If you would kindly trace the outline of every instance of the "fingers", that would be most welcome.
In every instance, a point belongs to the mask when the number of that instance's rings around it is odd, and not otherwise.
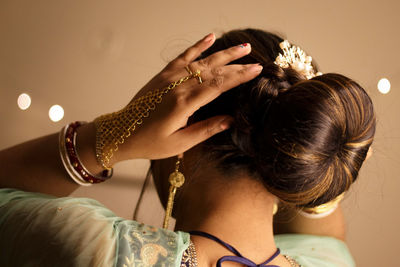
[[[189,65],[192,70],[200,69],[202,71],[212,68],[211,69],[216,67],[223,66],[250,53],[251,51],[251,47],[249,43],[244,43],[246,44],[241,44],[215,53],[205,58],[191,64]]]
[[[179,56],[173,61],[170,63],[177,67],[181,67],[182,68],[188,65],[193,61],[200,56],[202,52],[208,49],[214,43],[215,39],[215,35],[212,33],[210,33],[202,39],[192,46],[190,47]]]
[[[233,118],[229,116],[216,116],[193,124],[188,127],[178,131],[171,136],[175,140],[178,145],[181,152],[183,152],[204,141],[212,136],[225,130],[229,128],[233,120]]]
[[[253,79],[259,75],[262,70],[262,66],[258,64],[250,64],[246,65],[228,65],[220,69],[220,73],[216,74],[199,86],[192,89],[190,94],[185,101],[185,105],[184,110],[185,113],[193,114],[196,110],[210,102],[216,98],[221,94],[226,91],[248,81]]]

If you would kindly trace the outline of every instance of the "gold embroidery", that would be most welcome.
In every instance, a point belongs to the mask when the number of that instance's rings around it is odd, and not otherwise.
[[[177,234],[168,230],[160,229],[142,224],[138,224],[133,227],[129,227],[129,231],[124,234],[123,238],[128,246],[128,250],[131,255],[127,257],[126,256],[121,259],[122,260],[121,267],[147,267],[156,266],[165,267],[174,266],[176,262]]]
[[[287,255],[283,255],[288,262],[289,262],[292,267],[302,267],[301,265],[297,263],[294,259]]]
[[[144,265],[147,266],[152,266],[156,264],[158,260],[160,254],[165,257],[167,257],[168,253],[166,249],[159,245],[155,244],[147,244],[142,247],[140,255]]]
[[[184,251],[181,262],[181,267],[197,267],[197,256],[195,247],[193,242],[191,240],[189,246],[185,251]]]
[[[126,255],[125,258],[125,263],[127,264],[123,264],[123,267],[135,267],[134,259],[134,255],[132,254],[131,254],[129,259]]]

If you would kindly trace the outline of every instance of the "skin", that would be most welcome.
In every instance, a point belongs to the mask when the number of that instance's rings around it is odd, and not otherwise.
[[[202,60],[194,62],[197,57],[214,43],[215,39],[214,34],[209,34],[172,61],[158,74],[144,86],[132,100],[137,98],[156,88],[163,88],[172,82],[188,75],[185,66],[189,66],[193,70],[200,70],[203,81],[200,85],[196,79],[191,79],[177,87],[164,96],[163,100],[140,127],[128,138],[111,160],[111,165],[125,160],[142,158],[147,159],[157,159],[169,157],[179,154],[202,142],[211,136],[228,128],[230,124],[231,118],[224,116],[216,116],[186,127],[187,120],[197,109],[211,101],[224,92],[256,77],[263,68],[257,64],[243,65],[225,65],[236,59],[247,55],[251,50],[250,46],[236,46],[216,53]],[[65,171],[58,152],[58,132],[0,151],[0,188],[16,188],[28,191],[45,193],[57,196],[66,196],[78,188]],[[95,128],[92,122],[77,129],[77,151],[84,166],[93,174],[99,174],[102,169],[95,157]]]
[[[185,231],[200,230],[214,235],[232,245],[248,258],[257,263],[265,262],[277,249],[274,240],[274,234],[295,233],[329,236],[344,240],[344,220],[340,208],[327,217],[319,219],[309,219],[302,216],[294,209],[287,207],[280,207],[279,211],[274,217],[272,212],[276,197],[267,191],[263,185],[245,173],[239,173],[232,177],[226,177],[223,173],[219,172],[213,163],[202,160],[202,153],[201,144],[184,153],[181,170],[185,176],[185,183],[177,192],[175,199],[173,215],[177,220],[175,230]],[[192,240],[195,244],[198,257],[199,266],[214,266],[220,257],[234,254],[215,242],[199,236],[191,236]],[[172,157],[167,159],[152,161],[152,170],[155,184],[162,203],[166,205],[168,194],[168,176],[174,169],[176,157]],[[291,266],[281,254],[271,264],[282,266]],[[227,262],[223,266],[239,266],[238,264]]]
[[[230,62],[251,52],[251,46],[237,46],[216,53],[203,60],[194,62],[199,55],[213,44],[216,36],[209,34],[170,63],[146,85],[141,89],[134,99],[155,88],[162,88],[188,74],[183,67],[188,66],[193,70],[200,70],[204,82],[200,85],[196,79],[191,79],[165,95],[162,102],[151,115],[119,149],[112,159],[112,165],[124,160],[142,158],[153,160],[152,166],[156,184],[161,200],[165,203],[169,186],[167,180],[175,165],[176,155],[184,153],[182,168],[187,180],[183,188],[178,190],[174,212],[177,222],[176,229],[185,231],[200,230],[208,232],[233,245],[247,257],[258,263],[264,261],[275,252],[276,248],[273,238],[274,231],[272,209],[275,198],[259,183],[244,173],[239,173],[234,177],[226,177],[216,169],[212,162],[201,161],[201,142],[215,134],[225,130],[229,127],[232,118],[225,116],[217,116],[186,127],[187,120],[197,109],[213,100],[222,93],[254,78],[260,73],[262,68],[256,64],[248,65],[225,65]],[[0,151],[0,187],[18,189],[49,194],[61,197],[68,195],[79,187],[68,176],[61,162],[58,150],[58,132]],[[284,223],[275,226],[280,232],[311,233],[344,238],[343,218],[339,210],[322,220],[311,220],[288,214],[282,214]],[[95,157],[95,128],[92,122],[78,128],[77,143],[77,151],[84,166],[93,174],[99,174],[102,170]],[[215,265],[217,259],[230,253],[226,249],[214,242],[201,237],[192,236],[198,253],[199,266]],[[280,254],[272,263],[282,266],[291,266]],[[238,265],[228,262],[224,266]]]

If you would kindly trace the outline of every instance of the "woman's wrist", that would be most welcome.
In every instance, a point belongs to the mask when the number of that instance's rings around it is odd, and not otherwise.
[[[77,136],[76,149],[83,166],[93,175],[100,176],[104,169],[98,161],[96,157],[95,144],[96,146],[96,129],[93,122],[82,125],[77,130]],[[111,162],[114,164],[117,162]]]

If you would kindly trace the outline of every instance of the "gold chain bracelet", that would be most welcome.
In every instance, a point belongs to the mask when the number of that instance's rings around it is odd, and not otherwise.
[[[120,111],[100,116],[94,120],[94,122],[96,129],[96,145],[95,149],[96,153],[96,157],[98,161],[105,169],[110,170],[113,166],[109,166],[111,158],[118,149],[119,145],[123,144],[128,137],[133,133],[138,125],[143,124],[143,119],[149,116],[151,110],[155,109],[157,104],[161,103],[163,96],[176,87],[190,79],[195,78],[201,79],[200,71],[198,70],[182,78],[177,81],[173,82],[163,89],[157,89],[153,91],[149,91],[146,95],[142,96],[128,104],[127,106]]]

